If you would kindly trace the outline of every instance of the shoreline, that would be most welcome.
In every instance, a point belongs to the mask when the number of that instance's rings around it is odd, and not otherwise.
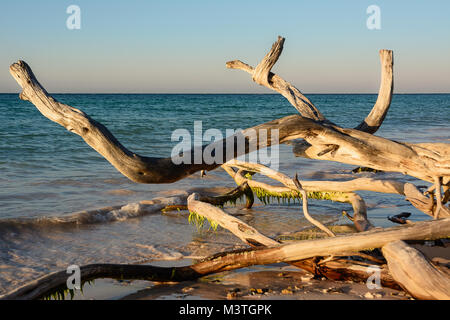
[[[388,288],[375,289],[369,290],[365,284],[351,281],[334,281],[323,278],[315,279],[312,274],[285,264],[276,264],[278,265],[259,266],[207,276],[195,281],[188,281],[176,283],[153,283],[141,280],[131,281],[121,281],[109,279],[97,279],[94,285],[84,284],[83,293],[75,293],[74,300],[221,300],[337,300],[406,300],[413,299],[410,295],[404,292]]]

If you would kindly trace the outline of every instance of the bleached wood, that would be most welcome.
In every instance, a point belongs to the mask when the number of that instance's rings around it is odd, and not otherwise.
[[[271,49],[258,65],[254,68],[239,60],[230,61],[226,63],[227,68],[242,70],[252,75],[252,80],[257,83],[281,94],[295,107],[302,116],[315,120],[332,123],[323,116],[315,105],[295,87],[274,73],[270,72],[272,68],[276,63],[282,52],[285,38],[279,36],[277,41],[273,45]],[[384,49],[379,52],[381,64],[381,78],[379,91],[375,105],[369,114],[361,124],[356,129],[370,133],[375,133],[381,125],[389,109],[391,103],[393,91],[393,51]]]
[[[219,208],[207,203],[198,200],[200,199],[199,194],[193,193],[188,197],[187,202],[189,211],[194,212],[212,221],[214,221],[224,228],[231,232],[245,243],[251,246],[271,246],[278,245],[279,243],[261,234],[254,228],[240,220],[232,216],[227,214]]]
[[[59,102],[48,94],[36,78],[31,69],[23,60],[10,65],[10,73],[22,88],[20,99],[31,101],[44,116],[83,138],[85,142],[105,158],[120,172],[131,180],[140,183],[171,183],[186,177],[200,170],[212,170],[226,161],[243,154],[240,147],[226,153],[226,145],[234,146],[234,142],[244,136],[248,131],[255,129],[256,136],[252,139],[247,139],[248,143],[243,150],[244,154],[248,152],[250,143],[258,148],[263,148],[279,142],[271,138],[271,129],[277,129],[285,124],[289,125],[294,119],[290,118],[275,120],[260,126],[248,129],[222,140],[210,144],[224,150],[224,157],[223,162],[208,164],[203,161],[203,156],[201,163],[195,163],[194,152],[202,152],[203,148],[199,150],[188,150],[188,158],[191,159],[190,163],[174,164],[171,158],[146,157],[137,154],[124,147],[105,126],[90,117],[83,111]],[[295,138],[296,134],[290,137],[292,133],[284,130],[280,135],[280,140],[285,141]],[[259,127],[267,130],[268,139],[267,144],[263,139],[259,139]]]
[[[382,74],[378,99],[372,111],[356,129],[342,128],[328,121],[312,103],[295,87],[271,72],[283,49],[284,39],[280,37],[269,52],[255,69],[239,61],[228,62],[226,67],[244,70],[252,75],[253,81],[281,93],[302,115],[289,116],[246,129],[242,135],[251,130],[256,130],[256,137],[248,139],[244,153],[250,152],[248,146],[253,142],[257,149],[299,138],[305,141],[294,146],[297,155],[313,159],[336,161],[387,171],[400,172],[429,182],[444,181],[444,201],[448,195],[448,184],[450,180],[450,144],[426,143],[414,144],[397,142],[372,135],[381,124],[389,108],[393,90],[392,61],[392,51],[381,50]],[[394,240],[418,240],[449,237],[449,218],[430,222],[416,223],[383,231],[375,230],[350,236],[316,240],[251,251],[233,253],[214,257],[188,268],[172,268],[170,274],[161,269],[114,266],[89,266],[90,277],[94,274],[121,276],[130,270],[129,276],[134,277],[146,270],[159,274],[162,278],[185,279],[223,270],[230,270],[245,266],[285,261],[290,262],[318,256],[325,256],[382,246]],[[142,183],[168,183],[176,181],[200,170],[211,170],[220,165],[203,163],[175,165],[170,158],[157,158],[140,156],[125,148],[106,127],[91,118],[82,111],[56,101],[40,84],[27,64],[20,61],[10,66],[10,72],[22,88],[20,97],[33,103],[44,116],[80,136],[95,150],[111,163],[114,167],[131,180]],[[406,196],[416,206],[426,206],[427,199],[412,185],[373,181],[366,189],[390,190]],[[351,192],[347,199],[352,199],[356,211],[365,211],[362,199]],[[358,182],[330,182],[329,188],[347,187],[356,189]],[[441,198],[437,190],[439,200],[436,218],[450,215],[449,208],[440,204]],[[252,244],[268,242],[263,236],[241,225],[241,230],[259,238]],[[243,154],[234,149],[231,153],[224,151],[224,162]],[[312,182],[309,186],[305,185],[301,189],[316,188],[322,192],[323,183]],[[260,128],[269,132],[269,140],[261,142],[259,138]],[[224,141],[213,143],[224,150],[227,142],[237,137],[233,136]],[[273,129],[279,130],[279,142],[270,139]],[[289,184],[283,176],[275,175],[285,184],[284,190],[289,189]],[[242,168],[234,177],[241,179]],[[188,153],[193,160],[194,149]],[[246,238],[247,243],[252,243],[251,238]],[[433,211],[432,202],[429,211]]]
[[[439,217],[440,213],[443,209],[441,191],[441,181],[440,177],[434,177],[435,187],[436,203],[436,207],[434,215],[435,220],[436,219]]]
[[[345,129],[335,126],[329,125],[296,115],[292,115],[244,130],[240,135],[245,136],[249,130],[258,134],[254,137],[247,139],[248,145],[253,144],[257,149],[299,138],[305,139],[312,146],[302,151],[306,157],[319,159],[336,161],[388,171],[401,172],[431,182],[435,176],[445,177],[450,175],[450,146],[442,143],[439,150],[421,145],[403,144],[379,137],[354,129]],[[221,163],[207,164],[203,162],[199,164],[185,164],[175,165],[170,158],[144,157],[130,151],[123,146],[111,133],[106,127],[91,118],[82,111],[58,102],[49,95],[39,83],[26,63],[21,61],[10,66],[11,74],[22,87],[21,97],[31,102],[40,110],[43,115],[79,135],[93,148],[103,156],[124,175],[134,181],[144,183],[168,183],[176,181],[201,170],[211,170],[217,167]],[[242,154],[238,149],[231,152],[224,152],[224,163]],[[213,142],[216,146],[225,149],[226,141],[233,140],[237,137],[232,135],[225,141]],[[259,139],[259,133],[261,129],[268,133],[268,140]],[[279,133],[279,142],[271,138],[271,132],[276,129]],[[337,146],[328,152],[323,153],[323,148],[330,145]],[[190,150],[190,157],[194,160],[194,150]],[[249,152],[249,148],[245,148],[244,153]]]
[[[203,274],[207,271],[212,269],[224,271],[232,270],[253,265],[296,261],[309,258],[316,256],[325,256],[338,254],[342,252],[355,252],[372,248],[378,248],[383,246],[390,242],[397,240],[429,240],[445,238],[450,234],[450,218],[447,219],[419,222],[409,225],[404,225],[383,230],[374,229],[349,236],[344,236],[306,241],[302,241],[270,248],[236,252],[217,256],[195,265],[196,272]]]
[[[434,216],[434,212],[430,204],[430,199],[421,193],[414,184],[391,180],[383,180],[371,178],[358,178],[346,181],[312,181],[302,180],[301,183],[304,189],[309,192],[327,192],[330,200],[340,202],[351,203],[354,211],[354,222],[356,227],[361,231],[368,230],[371,226],[367,216],[365,203],[361,197],[353,192],[356,191],[368,191],[397,194],[405,196],[405,200],[409,200],[414,207],[431,216]],[[251,163],[232,159],[222,166],[238,184],[246,182],[253,188],[260,188],[271,192],[282,193],[288,192],[293,186],[292,179],[282,173],[257,163]],[[265,183],[247,179],[243,174],[243,170],[253,172],[257,172],[282,183],[286,187],[274,186]],[[242,169],[236,172],[227,167],[230,166]],[[446,216],[447,212],[442,211],[442,216]]]
[[[227,62],[227,68],[243,70],[251,74],[254,81],[282,94],[304,117],[322,122],[323,129],[302,137],[306,140],[294,144],[294,153],[298,156],[314,159],[337,161],[352,164],[363,163],[372,163],[368,167],[381,170],[382,166],[391,168],[384,171],[394,171],[412,175],[420,179],[432,182],[435,176],[441,177],[450,175],[450,148],[448,144],[444,146],[439,150],[434,146],[403,144],[392,141],[388,143],[383,139],[367,134],[376,132],[386,116],[391,102],[393,90],[393,52],[389,50],[380,50],[381,70],[381,80],[378,98],[372,110],[363,122],[355,129],[345,129],[337,126],[328,121],[320,114],[316,113],[317,108],[302,94],[294,87],[275,74],[269,72],[279,58],[283,48],[284,38],[279,37],[267,55],[255,69],[250,66],[238,60]],[[410,165],[414,166],[424,174],[411,174],[409,169]],[[450,215],[449,210],[445,209],[443,216]],[[385,156],[387,153],[393,153],[392,156]]]
[[[303,213],[306,219],[311,223],[331,237],[335,237],[336,235],[323,224],[319,221],[315,219],[309,214],[308,205],[308,197],[307,193],[303,188],[301,184],[298,179],[297,174],[296,174],[293,180],[294,185],[295,183],[295,188],[291,188],[294,190],[301,193],[302,197],[302,203]]]
[[[338,199],[339,195],[332,195],[334,201],[354,203],[354,211],[362,213],[355,217],[360,217],[365,220],[365,211],[355,210],[355,205],[362,206],[363,202],[354,191],[370,191],[374,192],[396,194],[401,195],[415,207],[430,216],[435,216],[430,203],[431,199],[426,197],[415,185],[411,183],[392,180],[386,180],[371,178],[357,178],[352,180],[340,181],[315,181],[301,180],[301,183],[305,189],[310,192],[320,191],[325,192],[334,192],[345,193],[349,194]],[[280,173],[274,172],[269,168],[259,171],[258,168],[262,165],[256,164],[253,170],[279,181],[283,183],[286,187],[290,187],[289,178]],[[234,166],[251,171],[249,166],[242,165],[237,160],[233,160],[227,163],[232,163]],[[447,211],[442,210],[441,216],[449,216]]]

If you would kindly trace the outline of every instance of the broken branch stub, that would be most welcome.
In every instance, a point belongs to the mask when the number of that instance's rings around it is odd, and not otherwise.
[[[291,84],[287,82],[279,76],[271,72],[272,67],[274,66],[282,52],[285,39],[279,36],[277,41],[273,44],[271,49],[258,65],[254,68],[238,60],[230,61],[226,63],[227,68],[243,70],[252,75],[252,79],[257,83],[281,94],[295,107],[302,116],[310,119],[329,122],[309,99],[305,96],[296,88]]]
[[[375,104],[368,116],[355,129],[373,134],[377,131],[385,119],[391,103],[394,85],[393,76],[393,51],[384,49],[379,52],[381,63],[381,81],[378,96]]]

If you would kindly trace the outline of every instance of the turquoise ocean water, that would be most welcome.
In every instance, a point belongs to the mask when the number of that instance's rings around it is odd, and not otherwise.
[[[235,183],[219,168],[202,179],[198,174],[173,184],[145,185],[133,183],[119,173],[78,136],[43,117],[32,104],[18,99],[18,94],[0,94],[0,294],[48,272],[64,269],[69,265],[99,262],[136,263],[195,256],[198,248],[213,251],[223,247],[232,247],[240,243],[222,230],[212,234],[199,231],[188,223],[186,214],[126,216],[102,215],[89,222],[76,224],[56,223],[65,217],[81,211],[116,205],[123,205],[173,193],[195,187],[232,187]],[[216,128],[221,130],[245,128],[297,112],[280,95],[183,94],[175,95],[153,94],[56,94],[56,100],[79,108],[108,127],[113,134],[129,149],[141,155],[167,157],[177,142],[170,141],[173,130],[182,128],[193,132],[194,121],[203,121],[203,129]],[[416,142],[450,142],[450,94],[412,94],[394,96],[389,113],[377,135],[399,141]],[[345,127],[355,127],[371,109],[377,96],[370,94],[310,94],[310,98],[328,119]],[[356,177],[374,175],[370,173],[351,174],[352,166],[335,163],[307,160],[293,157],[290,146],[284,144],[280,149],[280,171],[292,176],[296,171],[304,180],[350,179]],[[306,225],[297,205],[273,205],[264,207],[260,205],[245,213],[243,219],[264,233],[272,236],[301,229]],[[413,213],[413,220],[428,219],[399,196],[364,192],[360,192],[368,206],[369,218],[378,225],[391,226],[385,216],[405,211]],[[339,217],[342,209],[349,209],[350,205],[313,201],[310,211],[325,220]],[[414,178],[391,173],[383,173],[378,176],[383,179],[392,178],[424,185]],[[239,206],[227,209],[236,213]]]

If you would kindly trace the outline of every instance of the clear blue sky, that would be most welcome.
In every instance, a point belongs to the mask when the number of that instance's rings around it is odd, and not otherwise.
[[[41,82],[49,92],[140,92],[145,93],[174,92],[212,93],[271,92],[252,83],[249,75],[241,71],[225,69],[225,61],[238,59],[255,66],[279,35],[286,37],[285,49],[274,71],[306,93],[361,92],[377,92],[379,83],[379,48],[393,49],[395,58],[395,91],[399,93],[416,92],[450,92],[450,1],[402,1],[361,0],[347,1],[271,1],[257,0],[195,1],[161,1],[40,0],[2,1],[0,7],[0,92],[19,92],[18,86],[9,74],[8,66],[20,58],[28,62]],[[66,7],[76,3],[81,9],[81,30],[67,30],[66,25]],[[374,3],[381,8],[381,30],[368,30],[366,8]]]

